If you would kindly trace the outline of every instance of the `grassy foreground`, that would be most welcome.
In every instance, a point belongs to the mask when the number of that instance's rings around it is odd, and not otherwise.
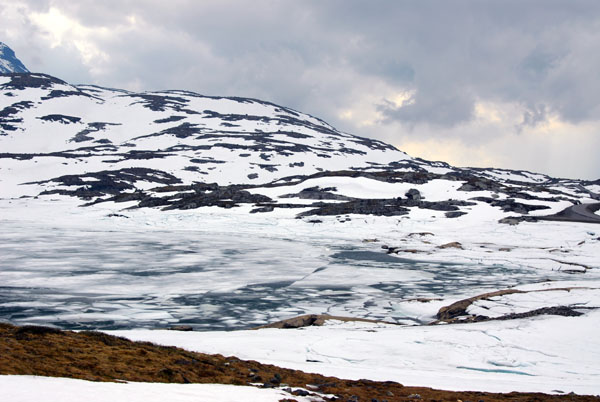
[[[519,393],[499,394],[480,392],[451,392],[419,387],[407,387],[394,382],[378,382],[366,380],[351,381],[263,364],[253,361],[244,361],[237,358],[191,352],[179,348],[159,346],[148,342],[135,342],[98,332],[81,332],[63,331],[47,327],[29,326],[18,327],[0,323],[0,374],[34,375],[73,378],[95,381],[120,381],[182,383],[219,383],[223,384],[290,387],[290,397],[285,401],[293,401],[299,387],[321,393],[337,395],[333,400],[384,401],[486,401],[600,401],[600,397],[573,395],[549,395],[537,393]]]

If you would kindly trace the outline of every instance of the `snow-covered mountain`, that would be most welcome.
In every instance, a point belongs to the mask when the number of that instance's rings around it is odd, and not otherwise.
[[[13,73],[28,73],[29,71],[23,64],[16,56],[13,50],[4,43],[0,42],[0,74]]]
[[[87,85],[72,85],[45,74],[13,73],[0,76],[0,180],[3,197],[68,196],[80,198],[85,205],[110,201],[126,202],[127,206],[172,209],[192,209],[207,206],[234,207],[249,203],[253,212],[268,212],[283,208],[293,209],[297,216],[363,214],[386,216],[408,215],[411,210],[423,209],[452,218],[466,214],[479,205],[500,212],[499,216],[555,213],[570,205],[600,198],[600,182],[559,179],[523,171],[457,168],[441,162],[431,162],[412,157],[385,143],[340,132],[320,119],[271,103],[249,98],[205,96],[185,91],[132,92]]]

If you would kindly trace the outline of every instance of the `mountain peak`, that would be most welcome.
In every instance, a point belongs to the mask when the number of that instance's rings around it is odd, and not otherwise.
[[[28,73],[29,71],[24,65],[16,56],[14,51],[4,43],[0,42],[0,73],[4,74],[9,73]]]

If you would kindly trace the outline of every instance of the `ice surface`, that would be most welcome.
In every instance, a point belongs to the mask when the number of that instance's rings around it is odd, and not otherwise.
[[[0,317],[16,323],[52,324],[67,328],[102,328],[107,329],[141,327],[159,328],[177,324],[189,324],[202,329],[223,329],[246,328],[306,313],[323,313],[377,319],[403,323],[419,323],[433,320],[434,310],[425,315],[419,310],[413,315],[403,305],[416,298],[458,297],[472,291],[527,283],[539,277],[535,270],[497,265],[492,268],[470,263],[448,263],[397,258],[371,249],[370,245],[361,242],[319,238],[298,238],[291,235],[271,234],[264,230],[249,237],[243,234],[196,230],[142,230],[106,228],[85,229],[11,222],[3,222],[4,231],[0,232],[0,250],[3,256],[0,265]],[[561,278],[565,275],[557,272],[547,278]]]
[[[68,328],[162,328],[177,324],[189,324],[201,330],[247,328],[306,313],[321,313],[377,319],[407,324],[432,322],[440,305],[437,301],[418,302],[414,299],[443,299],[445,303],[502,288],[549,280],[577,279],[580,286],[599,278],[598,240],[594,225],[557,222],[524,223],[516,227],[496,223],[491,207],[480,206],[467,216],[451,220],[412,213],[410,218],[356,217],[343,223],[333,216],[317,224],[295,219],[295,212],[284,211],[269,215],[248,214],[248,207],[225,210],[214,207],[189,211],[121,210],[128,205],[108,203],[86,208],[77,207],[77,200],[59,197],[42,200],[24,199],[0,201],[0,318],[16,323],[52,324]],[[386,255],[381,245],[400,248],[398,255]],[[461,248],[438,248],[449,242],[460,242]]]

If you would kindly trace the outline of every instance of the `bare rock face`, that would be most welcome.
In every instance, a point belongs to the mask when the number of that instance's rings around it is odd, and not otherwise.
[[[23,64],[16,56],[14,51],[5,44],[0,41],[0,73],[4,74],[11,73],[28,73],[29,71]]]

